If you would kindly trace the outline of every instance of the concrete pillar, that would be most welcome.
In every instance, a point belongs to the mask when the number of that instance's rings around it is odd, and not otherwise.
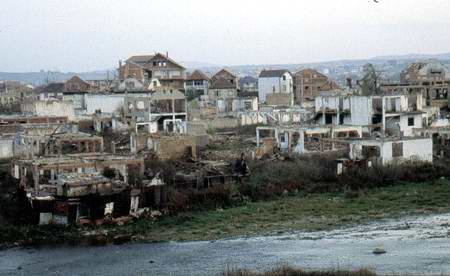
[[[261,146],[260,145],[260,135],[258,127],[256,130],[256,139],[257,147]]]
[[[140,172],[141,177],[145,172],[145,165],[143,161],[142,164],[141,162],[139,166]]]
[[[303,130],[300,129],[299,132],[299,137],[300,151],[301,153],[305,152],[305,136]]]
[[[175,113],[175,100],[173,97],[172,102],[172,122],[173,130],[174,134],[176,132],[175,125],[175,118],[176,120]]]
[[[292,132],[290,131],[288,131],[288,142],[287,140],[288,144],[288,149],[289,153],[292,153]]]
[[[35,192],[38,193],[39,193],[40,188],[39,185],[39,170],[36,164],[35,166],[34,164],[32,172],[34,183]]]
[[[385,97],[382,97],[382,133],[384,138],[385,134],[385,127],[386,119],[385,115],[386,111],[386,106],[385,108],[386,102]]]
[[[274,130],[277,146],[278,147],[280,147],[279,142],[279,133],[278,129],[275,128]]]

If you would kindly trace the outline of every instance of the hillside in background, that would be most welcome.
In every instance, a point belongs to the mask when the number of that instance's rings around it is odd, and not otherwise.
[[[202,62],[179,62],[189,70],[200,69],[211,76],[216,72],[222,68],[226,68],[241,76],[248,75],[253,76],[257,76],[262,69],[287,69],[293,72],[306,68],[313,68],[327,75],[341,83],[345,82],[345,78],[349,76],[356,79],[362,75],[362,66],[367,63],[373,63],[379,70],[383,71],[385,76],[392,81],[398,80],[400,72],[410,63],[420,61],[437,59],[441,61],[445,64],[450,67],[450,53],[444,53],[442,54],[416,54],[398,55],[380,56],[369,59],[353,60],[343,60],[319,62],[315,63],[277,64],[242,65],[232,66],[225,66]],[[106,79],[113,79],[117,73],[114,69],[78,73],[74,72],[56,72],[48,71],[17,73],[0,72],[0,80],[15,80],[30,84],[37,86],[50,82],[58,82],[67,80],[74,75],[78,75],[85,80]]]

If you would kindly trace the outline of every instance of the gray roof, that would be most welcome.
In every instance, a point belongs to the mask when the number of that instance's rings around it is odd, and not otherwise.
[[[251,76],[246,76],[244,77],[239,79],[239,82],[240,84],[257,83],[257,79]]]
[[[280,69],[282,70],[264,70],[260,72],[259,78],[269,78],[280,77],[287,72],[289,73],[289,71],[285,69]]]

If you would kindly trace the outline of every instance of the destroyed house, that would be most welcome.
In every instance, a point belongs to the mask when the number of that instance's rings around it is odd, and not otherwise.
[[[19,181],[20,188],[24,190],[32,204],[34,216],[34,223],[45,224],[53,223],[60,224],[82,223],[81,220],[90,221],[104,218],[106,214],[114,212],[114,216],[130,215],[131,207],[130,203],[131,199],[130,192],[133,187],[137,187],[136,177],[144,173],[144,160],[130,156],[120,156],[99,154],[84,155],[68,155],[57,157],[44,157],[32,159],[21,159],[13,161],[10,174]]]
[[[186,97],[180,91],[174,90],[168,91],[159,91],[155,92],[149,97],[127,97],[125,100],[124,111],[125,119],[127,119],[132,127],[134,127],[136,132],[143,129],[149,133],[156,133],[160,131],[182,133],[186,132],[187,111],[186,104]]]
[[[257,157],[260,157],[265,154],[271,154],[278,151],[284,152],[290,154],[300,154],[308,152],[316,152],[333,151],[341,149],[343,148],[339,144],[327,142],[323,139],[330,138],[362,137],[362,133],[363,131],[361,126],[340,125],[336,126],[310,126],[293,125],[289,126],[261,126],[256,128]]]
[[[422,128],[424,112],[422,110],[422,98],[419,94],[412,97],[401,94],[400,95],[378,96],[350,96],[346,97],[338,96],[324,97],[320,96],[315,98],[315,121],[322,125],[347,125],[364,126],[369,134],[374,131],[388,134],[409,136],[413,135],[413,128]]]
[[[11,175],[15,178],[20,180],[20,185],[27,190],[36,194],[43,192],[49,192],[54,194],[56,186],[54,185],[57,175],[63,173],[83,173],[98,172],[102,173],[107,169],[112,169],[117,171],[125,183],[128,183],[128,175],[130,170],[139,174],[143,174],[144,168],[144,163],[143,159],[136,158],[133,156],[122,156],[102,154],[67,154],[67,155],[55,157],[43,157],[31,159],[21,159],[13,161],[11,171]]]
[[[441,63],[436,61],[431,62],[423,62],[413,63],[409,65],[406,69],[402,71],[400,76],[402,84],[422,84],[441,83],[450,81],[450,72],[448,68]]]
[[[433,143],[433,152],[434,156],[441,158],[448,158],[450,155],[450,128],[449,124],[444,126],[431,126],[424,128],[418,129],[414,129],[415,136],[424,137],[428,137],[432,139]]]
[[[183,158],[188,158],[197,159],[197,137],[189,135],[162,135],[151,133],[132,133],[130,137],[130,144],[131,152],[134,153],[144,150],[152,150],[160,160],[171,160]]]
[[[252,111],[257,111],[258,109],[258,98],[256,97],[237,97],[233,98],[217,99],[217,112],[218,114],[225,113],[225,114],[241,112]]]
[[[348,145],[348,158],[355,161],[360,160],[369,161],[373,164],[377,163],[378,164],[387,165],[393,163],[400,163],[410,161],[433,162],[433,143],[431,138],[427,137],[405,137],[401,138],[395,137],[390,138],[365,138],[331,139],[327,139],[328,142],[339,143],[344,145]]]

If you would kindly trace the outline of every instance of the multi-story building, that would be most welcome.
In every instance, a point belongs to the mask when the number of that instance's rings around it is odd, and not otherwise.
[[[222,69],[214,75],[211,79],[211,85],[209,89],[209,97],[210,101],[214,101],[220,98],[232,98],[237,96],[238,86],[238,77],[226,69]]]
[[[421,62],[410,64],[401,74],[401,84],[409,84],[418,85],[425,84],[442,83],[450,80],[450,72],[448,68],[439,62]]]
[[[185,92],[188,98],[197,98],[203,95],[208,95],[208,92],[210,84],[210,78],[200,70],[196,70],[193,72],[187,78],[185,84]]]
[[[119,63],[119,80],[122,81],[131,77],[136,79],[148,85],[149,90],[154,90],[158,87],[164,87],[178,89],[184,89],[185,73],[185,68],[169,57],[168,54],[164,55],[160,53],[156,53],[155,55],[146,55],[132,56],[125,61],[125,64]]]
[[[362,126],[368,130],[368,132],[377,131],[399,136],[412,136],[414,129],[422,128],[425,114],[422,110],[423,100],[421,94],[416,94],[415,97],[402,94],[397,95],[381,96],[349,96],[351,97],[336,96],[324,97],[320,96],[315,98],[315,121],[321,125],[343,125]]]

